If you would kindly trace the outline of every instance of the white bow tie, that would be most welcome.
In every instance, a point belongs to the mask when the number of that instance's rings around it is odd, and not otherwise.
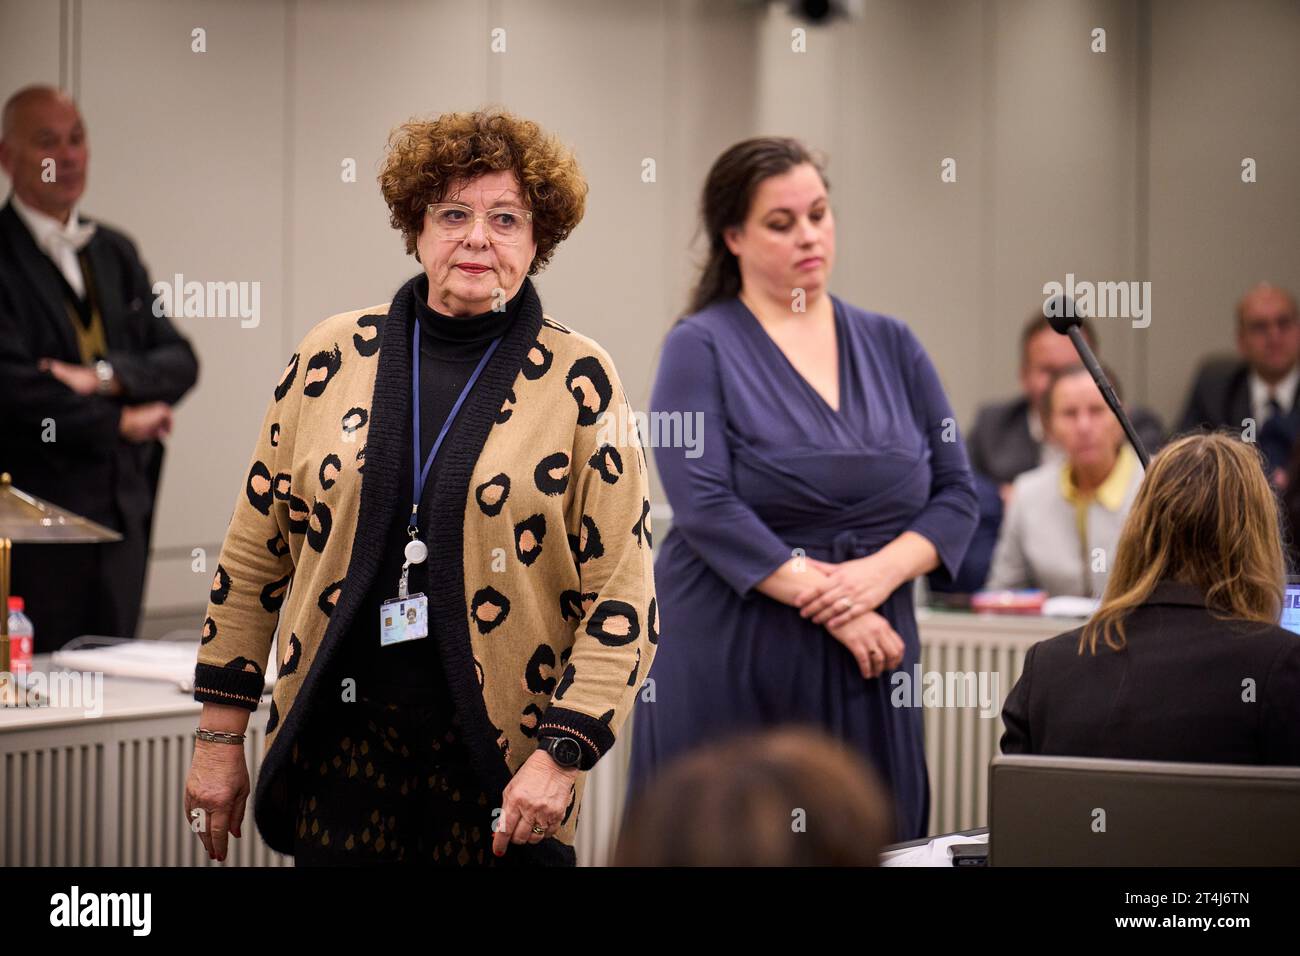
[[[47,252],[56,256],[63,248],[70,248],[74,253],[81,250],[92,238],[96,229],[95,223],[83,223],[76,226],[46,233],[44,240],[44,245]]]

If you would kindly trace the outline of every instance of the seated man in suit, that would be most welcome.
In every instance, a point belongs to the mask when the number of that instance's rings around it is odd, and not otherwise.
[[[1236,339],[1239,357],[1210,359],[1198,370],[1180,426],[1180,431],[1226,428],[1257,441],[1266,463],[1273,486],[1281,488],[1292,445],[1300,431],[1300,403],[1296,402],[1300,376],[1300,325],[1295,298],[1286,291],[1263,282],[1245,294],[1236,306]]]
[[[981,407],[966,440],[973,470],[998,482],[1005,496],[1016,477],[1046,461],[1061,458],[1061,452],[1045,441],[1044,429],[1039,416],[1043,395],[1052,376],[1062,369],[1079,363],[1079,358],[1069,338],[1054,331],[1039,308],[1027,319],[1020,336],[1020,396]],[[1130,417],[1148,452],[1154,454],[1164,440],[1163,425],[1154,413],[1141,407],[1129,409]],[[1082,319],[1081,332],[1094,352],[1098,349],[1096,330],[1088,319]]]
[[[1300,637],[1279,626],[1285,585],[1282,545],[1276,506],[1254,446],[1221,433],[1189,435],[1174,441],[1154,458],[1123,529],[1101,606],[1084,626],[1032,646],[1003,708],[1002,753],[1215,763],[1300,765]]]
[[[0,213],[0,471],[10,472],[14,486],[121,532],[123,541],[106,544],[18,544],[13,551],[12,589],[34,622],[36,653],[53,650],[82,633],[134,638],[138,623],[164,439],[172,427],[171,407],[196,383],[198,366],[194,352],[165,316],[155,316],[150,281],[131,240],[118,231],[80,216],[78,204],[86,184],[88,150],[85,128],[74,101],[58,90],[37,86],[18,91],[3,107],[0,164],[12,182],[12,194]]]

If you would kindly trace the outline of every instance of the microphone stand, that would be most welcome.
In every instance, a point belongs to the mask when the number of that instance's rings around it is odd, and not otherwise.
[[[1083,336],[1077,321],[1068,327],[1066,333],[1073,344],[1082,362],[1088,370],[1097,385],[1107,404],[1118,419],[1129,441],[1145,470],[1149,467],[1150,457],[1145,447],[1107,377]]]

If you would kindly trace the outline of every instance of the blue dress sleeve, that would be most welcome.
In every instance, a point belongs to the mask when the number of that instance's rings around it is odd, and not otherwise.
[[[720,367],[715,345],[706,332],[684,322],[672,329],[666,338],[650,403],[656,415],[700,416],[699,447],[694,449],[655,445],[654,454],[662,484],[673,513],[672,525],[699,556],[743,598],[752,597],[752,588],[790,559],[792,550],[734,490],[726,423],[727,413],[720,386]]]
[[[911,359],[910,391],[912,404],[928,442],[931,454],[931,495],[926,506],[911,523],[908,529],[922,535],[936,547],[942,571],[951,579],[956,577],[978,523],[979,511],[973,476],[955,418],[933,363],[915,336],[905,327]]]

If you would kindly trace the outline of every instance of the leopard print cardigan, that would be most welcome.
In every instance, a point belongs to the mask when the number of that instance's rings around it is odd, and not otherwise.
[[[428,617],[471,758],[489,794],[498,796],[537,745],[539,732],[569,735],[581,743],[584,772],[610,750],[652,662],[658,637],[646,458],[635,427],[608,428],[609,422],[635,422],[612,360],[598,343],[546,316],[530,281],[520,309],[445,440],[431,514],[421,530],[430,554],[454,563],[430,588]],[[328,664],[374,579],[397,481],[401,442],[409,441],[412,278],[388,305],[335,315],[311,329],[291,358],[267,408],[245,483],[238,494],[212,585],[196,668],[195,699],[257,709],[278,624],[277,673],[267,719],[264,758],[254,797],[254,818],[268,846],[291,853],[292,808],[288,784],[291,748],[321,697],[341,692],[327,683]],[[586,775],[580,772],[557,840],[573,844]]]

